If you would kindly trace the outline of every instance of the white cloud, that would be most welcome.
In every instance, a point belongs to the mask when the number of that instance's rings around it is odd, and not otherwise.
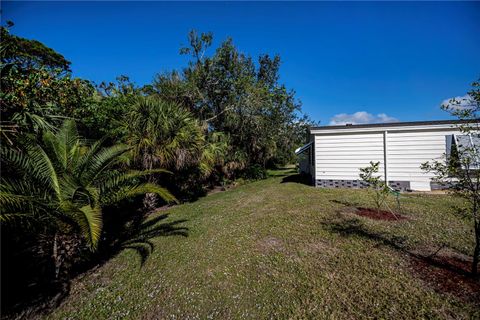
[[[360,124],[383,123],[396,122],[399,120],[386,114],[382,113],[375,115],[369,113],[364,111],[360,111],[352,114],[341,113],[336,115],[330,119],[330,125]]]
[[[464,110],[469,108],[473,108],[475,104],[475,102],[469,94],[467,94],[463,96],[459,96],[448,99],[443,100],[442,105],[442,106],[447,107],[448,107],[448,109],[453,111],[458,110]]]

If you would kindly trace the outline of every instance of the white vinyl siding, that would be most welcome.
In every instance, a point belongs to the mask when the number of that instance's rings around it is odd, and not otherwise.
[[[455,133],[455,131],[449,130],[430,130],[421,131],[417,131],[393,132],[389,132],[387,141],[388,151],[387,168],[388,166],[388,181],[410,181],[410,188],[413,190],[426,191],[430,190],[430,183],[433,173],[427,173],[421,169],[421,164],[433,160],[441,160],[446,151],[446,136]]]
[[[377,127],[374,132],[372,128],[363,129],[359,128],[349,131],[351,129],[334,130],[323,129],[314,132],[315,138],[315,172],[314,180],[359,180],[359,168],[368,166],[370,161],[380,162],[379,174],[385,179],[384,161],[386,157],[387,175],[387,181],[409,181],[411,190],[426,191],[431,189],[430,184],[433,174],[424,172],[421,168],[421,164],[433,160],[441,160],[446,151],[446,136],[460,133],[453,125],[435,126],[429,126],[399,127]]]
[[[324,134],[315,136],[315,170],[315,179],[353,180],[359,179],[359,168],[368,166],[370,161],[381,161],[380,173],[384,173],[383,162],[383,133],[368,133],[358,134]]]

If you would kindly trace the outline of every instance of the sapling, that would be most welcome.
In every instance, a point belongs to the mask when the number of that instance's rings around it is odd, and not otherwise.
[[[389,194],[389,189],[384,180],[382,180],[380,175],[377,175],[380,166],[380,162],[376,162],[370,161],[370,165],[366,167],[360,169],[361,173],[359,175],[362,181],[366,183],[371,194],[374,201],[377,212],[379,212],[381,208],[385,202]]]
[[[471,272],[473,276],[478,276],[478,265],[480,257],[480,148],[479,144],[480,140],[480,80],[473,83],[473,88],[465,97],[452,99],[446,104],[442,105],[442,109],[450,113],[463,121],[458,125],[458,129],[462,133],[455,138],[452,136],[447,137],[453,146],[449,151],[442,159],[428,162],[422,164],[422,169],[435,175],[432,180],[449,190],[455,195],[465,199],[468,204],[468,210],[472,219],[475,241],[475,247],[473,253],[473,259]]]

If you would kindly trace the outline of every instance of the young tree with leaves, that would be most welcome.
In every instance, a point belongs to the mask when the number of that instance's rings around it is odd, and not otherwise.
[[[371,161],[369,166],[360,169],[360,173],[359,175],[362,181],[368,186],[373,198],[377,212],[379,212],[381,208],[385,202],[389,194],[389,190],[387,185],[384,180],[382,180],[380,175],[377,175],[379,170],[380,162],[375,162]]]
[[[469,210],[473,224],[475,243],[475,247],[473,252],[472,275],[478,276],[478,265],[480,257],[480,117],[480,79],[472,84],[472,88],[465,97],[452,99],[446,104],[442,105],[442,109],[448,112],[462,121],[457,127],[461,133],[452,143],[452,148],[450,153],[445,155],[444,159],[440,161],[431,161],[423,164],[422,167],[425,171],[435,173],[434,181],[449,189],[456,195],[467,200],[469,206]]]

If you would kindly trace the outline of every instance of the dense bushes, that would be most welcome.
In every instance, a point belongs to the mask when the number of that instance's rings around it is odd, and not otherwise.
[[[266,167],[292,162],[294,148],[303,142],[308,119],[300,117],[300,104],[295,98],[295,93],[279,83],[280,57],[260,56],[257,62],[237,50],[229,38],[210,57],[206,51],[212,43],[212,34],[189,33],[189,46],[181,49],[181,53],[191,55],[191,61],[184,70],[157,75],[153,83],[139,88],[125,76],[119,77],[115,83],[102,83],[97,85],[90,81],[73,77],[69,62],[60,54],[38,42],[11,35],[9,28],[2,28],[1,70],[2,74],[0,96],[2,100],[0,134],[2,145],[2,176],[0,194],[2,230],[2,255],[8,254],[8,261],[2,258],[2,278],[9,277],[8,285],[15,286],[18,296],[11,294],[7,307],[18,301],[15,297],[30,298],[31,288],[67,280],[74,271],[107,257],[112,250],[118,250],[123,242],[133,246],[135,236],[146,235],[131,226],[143,227],[146,210],[176,200],[191,200],[206,192],[208,188],[237,178],[262,179],[266,177]],[[35,262],[39,267],[24,281],[19,279],[27,262]]]

